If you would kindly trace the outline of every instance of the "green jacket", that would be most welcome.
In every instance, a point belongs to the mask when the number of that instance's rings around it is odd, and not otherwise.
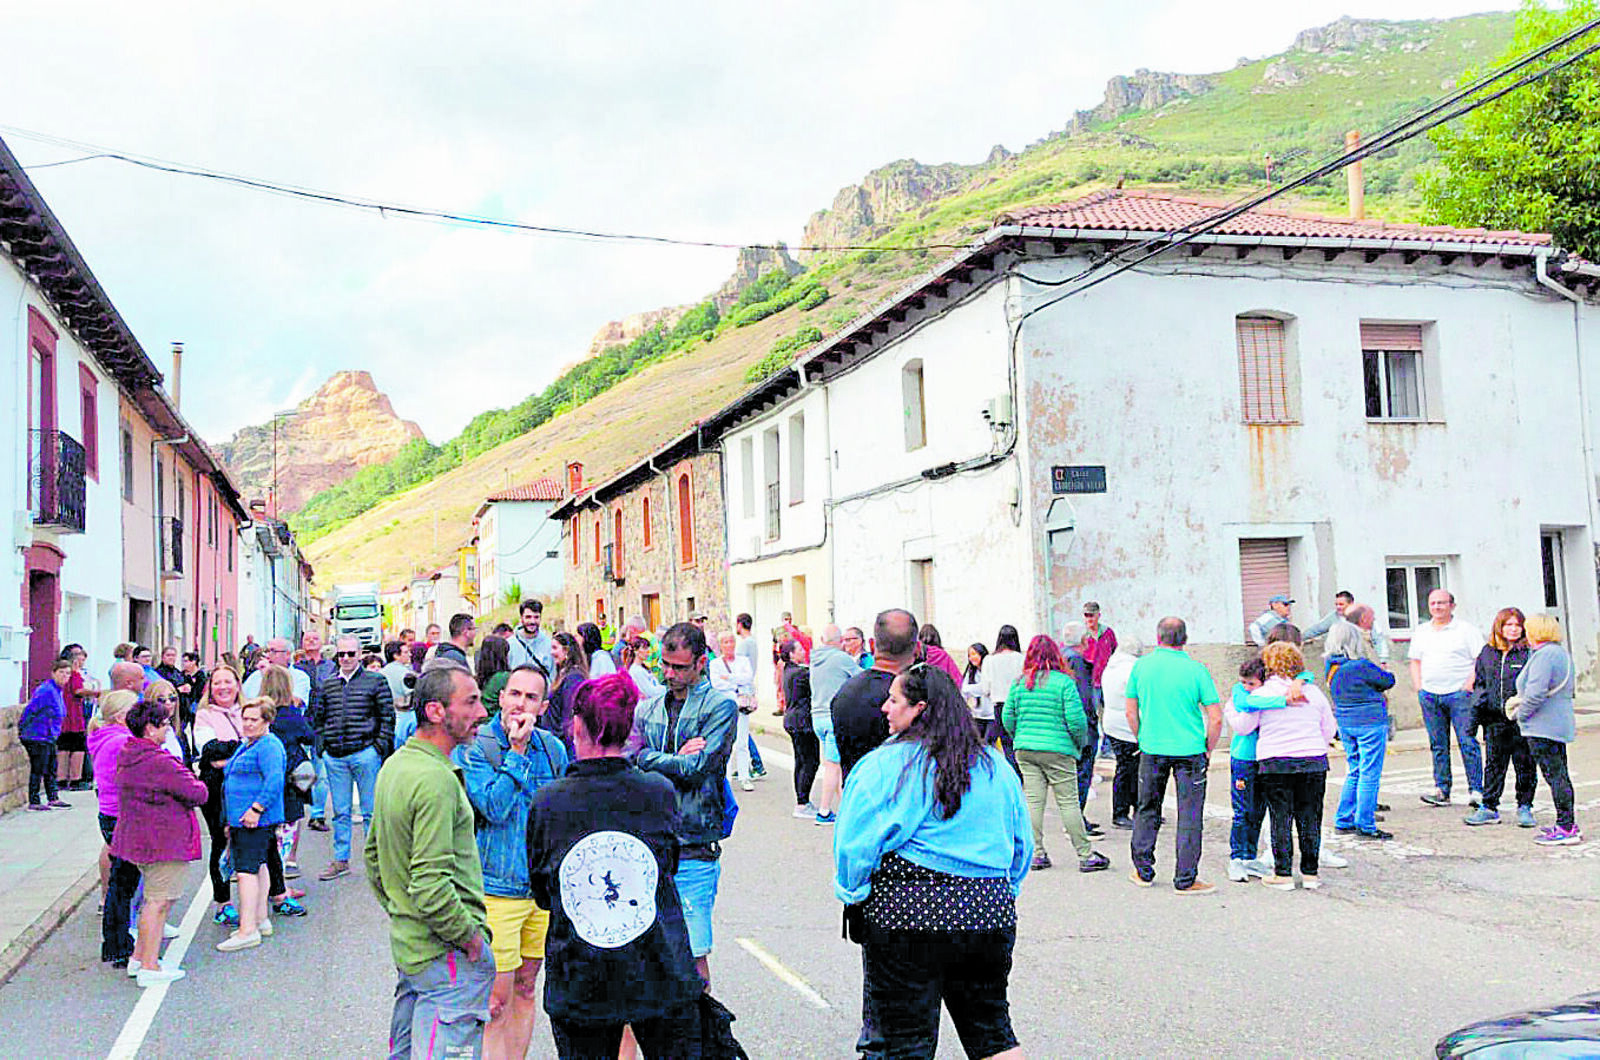
[[[1054,671],[1045,671],[1036,675],[1035,688],[1028,690],[1025,678],[1020,678],[1011,686],[1004,703],[1002,724],[1012,735],[1016,750],[1046,751],[1077,757],[1088,739],[1087,724],[1083,706],[1073,679],[1066,674]]]
[[[367,879],[391,922],[391,946],[395,964],[403,973],[414,974],[451,950],[464,950],[474,935],[481,932],[488,939],[482,873],[474,831],[474,817],[459,770],[438,748],[415,735],[386,761],[378,776],[364,851]]]

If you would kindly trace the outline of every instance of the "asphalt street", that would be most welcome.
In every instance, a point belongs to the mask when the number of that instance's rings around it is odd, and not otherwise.
[[[1198,899],[1171,891],[1171,828],[1158,848],[1158,886],[1144,891],[1128,883],[1127,832],[1113,831],[1097,844],[1114,862],[1110,873],[1076,874],[1057,820],[1046,820],[1057,868],[1029,876],[1021,897],[1011,999],[1017,1033],[1031,1056],[1425,1056],[1439,1034],[1467,1021],[1600,988],[1599,843],[1543,850],[1515,825],[1469,830],[1459,823],[1467,808],[1429,809],[1415,797],[1430,786],[1425,752],[1392,754],[1383,791],[1396,841],[1372,846],[1330,837],[1352,865],[1324,871],[1322,890],[1285,892],[1226,882],[1227,758],[1219,756],[1211,772],[1203,874],[1221,893]],[[100,967],[92,896],[0,991],[0,1057],[383,1056],[393,982],[384,919],[357,869],[331,884],[313,879],[328,857],[328,837],[309,832],[300,852],[310,917],[277,920],[278,934],[258,949],[223,955],[212,948],[226,930],[210,922],[210,909],[179,902],[171,919],[198,925],[182,964],[190,973],[154,1004],[127,977]],[[713,992],[737,1014],[736,1034],[755,1058],[849,1057],[859,1025],[859,950],[840,937],[840,912],[830,884],[830,830],[792,817],[793,794],[780,754],[769,755],[770,778],[745,797],[735,836],[726,846],[712,962]],[[1580,823],[1600,839],[1600,745],[1574,747]],[[1104,823],[1110,785],[1102,784],[1088,816]],[[542,1017],[532,1056],[554,1055]],[[962,1055],[947,1022],[939,1056]],[[1542,786],[1536,806],[1543,824],[1553,819]],[[1329,791],[1343,773],[1337,759]]]

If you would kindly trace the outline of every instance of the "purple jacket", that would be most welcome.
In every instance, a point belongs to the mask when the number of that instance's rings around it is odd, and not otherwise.
[[[118,753],[115,780],[121,805],[111,845],[111,854],[135,864],[198,860],[201,852],[199,823],[194,809],[207,800],[207,788],[182,763],[156,744],[144,738],[130,738]]]
[[[119,816],[120,804],[116,779],[116,766],[121,748],[133,736],[124,724],[107,724],[88,734],[87,745],[93,762],[99,812],[113,818]]]

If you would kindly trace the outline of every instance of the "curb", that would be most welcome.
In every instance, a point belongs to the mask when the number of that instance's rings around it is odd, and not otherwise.
[[[4,985],[73,913],[82,901],[95,890],[99,881],[99,868],[95,863],[75,882],[0,954],[0,985]]]

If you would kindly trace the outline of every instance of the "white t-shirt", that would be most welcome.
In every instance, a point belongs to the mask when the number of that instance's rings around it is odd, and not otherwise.
[[[1005,702],[1011,687],[1022,675],[1025,659],[1022,653],[1014,651],[994,651],[985,658],[981,671],[984,683],[994,705],[998,708]]]
[[[1458,618],[1441,628],[1430,621],[1412,630],[1408,659],[1421,662],[1421,691],[1437,694],[1448,694],[1462,690],[1474,673],[1475,661],[1485,642],[1481,634],[1470,624]]]

